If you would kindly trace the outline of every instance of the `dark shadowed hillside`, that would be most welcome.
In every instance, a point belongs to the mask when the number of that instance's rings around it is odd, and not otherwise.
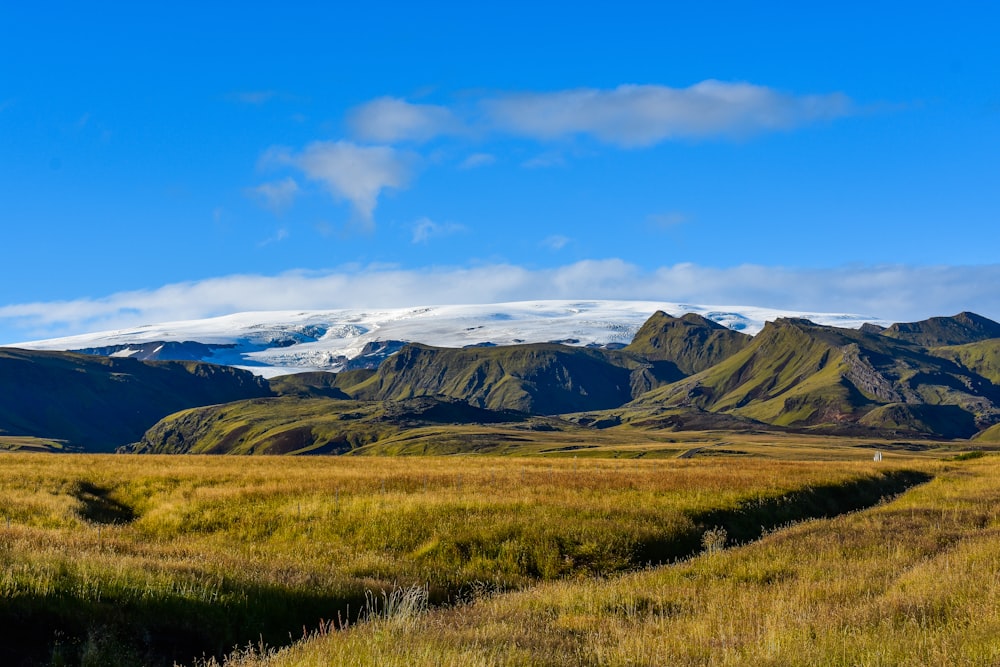
[[[626,356],[607,351],[550,344],[463,348],[436,348],[412,343],[384,362],[370,379],[344,391],[357,398],[379,400],[399,400],[420,396],[442,395],[463,400],[475,406],[496,410],[507,409],[536,414],[553,414],[614,407],[629,401],[633,394],[633,371],[638,375],[661,372],[652,365],[636,363]],[[662,382],[677,379],[682,375],[672,368]]]
[[[0,347],[0,433],[60,439],[90,451],[113,451],[117,446],[138,440],[146,429],[168,414],[190,407],[220,403],[271,394],[265,381],[249,372],[229,367],[193,362],[146,362],[125,358],[98,357],[71,353],[31,351]]]

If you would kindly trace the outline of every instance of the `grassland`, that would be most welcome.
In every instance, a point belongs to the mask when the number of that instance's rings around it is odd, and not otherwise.
[[[874,508],[829,519],[806,521],[775,531],[754,543],[727,549],[714,549],[678,564],[608,577],[544,582],[525,590],[489,596],[464,605],[431,610],[404,604],[342,632],[320,632],[283,651],[237,652],[226,662],[233,667],[275,667],[291,665],[607,665],[913,665],[1000,665],[1000,457],[967,456],[938,468],[934,480]]]
[[[64,440],[53,439],[49,438],[42,438],[31,436],[4,436],[0,435],[0,451],[52,452],[57,452],[74,451],[75,449]]]
[[[730,542],[753,539],[766,527],[866,506],[927,478],[943,465],[918,452],[889,453],[882,466],[874,467],[866,450],[850,449],[852,460],[794,461],[752,456],[698,456],[680,460],[537,456],[533,458],[461,457],[336,457],[280,458],[5,454],[0,457],[0,622],[11,638],[0,647],[3,664],[169,664],[199,655],[218,656],[252,640],[280,646],[327,621],[327,630],[363,619],[367,599],[416,585],[427,602],[457,612],[456,601],[484,598],[486,604],[546,582],[603,580],[700,551],[707,532],[721,528]],[[674,452],[713,447],[711,443],[671,443]],[[350,642],[356,630],[335,633]]]

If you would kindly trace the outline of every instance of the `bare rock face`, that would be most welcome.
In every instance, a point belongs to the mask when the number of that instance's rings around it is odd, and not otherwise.
[[[883,403],[904,403],[911,402],[912,397],[906,397],[894,381],[874,367],[871,362],[862,355],[858,344],[852,343],[841,348],[842,357],[848,369],[844,376],[864,394],[874,397]]]
[[[356,357],[349,360],[345,360],[343,370],[373,369],[377,369],[382,362],[387,358],[395,354],[407,344],[403,341],[389,340],[385,341],[375,341],[367,343]]]

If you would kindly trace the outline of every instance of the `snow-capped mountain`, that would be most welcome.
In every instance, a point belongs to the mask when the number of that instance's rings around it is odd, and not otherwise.
[[[84,351],[88,353],[143,358],[195,359],[244,368],[264,377],[315,370],[341,371],[362,354],[370,356],[373,362],[398,349],[400,342],[417,342],[435,346],[503,345],[556,341],[572,345],[625,346],[648,317],[659,309],[676,316],[694,312],[730,328],[750,334],[759,333],[765,322],[784,317],[806,318],[820,324],[856,329],[866,322],[887,325],[887,321],[859,315],[790,311],[744,306],[713,306],[647,301],[564,301],[517,302],[481,305],[453,305],[384,309],[345,309],[337,310],[248,312],[201,320],[180,321],[16,344],[25,349]]]

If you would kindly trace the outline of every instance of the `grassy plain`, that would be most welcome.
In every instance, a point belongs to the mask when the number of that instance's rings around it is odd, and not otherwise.
[[[851,460],[819,461],[776,460],[765,456],[696,456],[684,460],[578,457],[562,448],[563,457],[240,457],[59,455],[10,453],[0,456],[0,624],[13,638],[0,646],[3,664],[168,664],[202,655],[221,655],[236,645],[258,640],[280,646],[327,621],[356,623],[368,598],[402,587],[420,586],[431,604],[488,596],[488,604],[507,598],[500,593],[530,590],[541,581],[597,581],[699,551],[705,532],[723,526],[730,541],[755,538],[762,527],[861,507],[924,479],[943,465],[921,452],[890,453],[880,467],[873,466],[867,450],[850,447]],[[671,452],[702,450],[706,443],[674,443]],[[771,452],[787,456],[791,443]]]
[[[316,666],[337,664],[395,666],[410,665],[472,666],[517,665],[655,666],[662,665],[827,665],[986,666],[1000,663],[1000,457],[966,456],[937,468],[934,480],[874,508],[833,518],[806,521],[776,531],[749,545],[708,552],[680,563],[609,577],[544,582],[525,590],[489,596],[464,605],[428,610],[400,604],[391,612],[341,632],[321,632],[283,651],[234,653],[226,663],[232,667]]]

